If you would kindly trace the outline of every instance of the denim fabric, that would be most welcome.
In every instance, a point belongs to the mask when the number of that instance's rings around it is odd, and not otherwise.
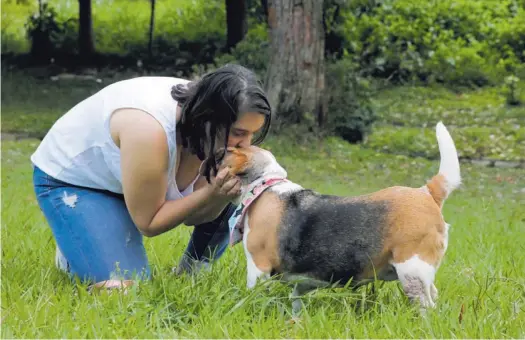
[[[125,204],[123,196],[110,192],[75,186],[58,180],[48,175],[35,166],[33,176],[34,188],[38,203],[51,229],[57,244],[56,265],[73,276],[78,276],[82,281],[95,282],[116,278],[129,279],[149,279],[150,269],[141,234],[134,224]],[[181,269],[189,270],[189,262],[208,263],[219,258],[227,248],[229,238],[227,220],[236,207],[228,206],[216,220],[196,227],[181,261]]]

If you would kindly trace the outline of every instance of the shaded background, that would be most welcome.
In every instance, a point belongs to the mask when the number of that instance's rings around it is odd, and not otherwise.
[[[523,94],[525,70],[525,0],[448,0],[438,1],[404,0],[169,0],[2,0],[2,59],[3,83],[22,70],[26,77],[51,80],[55,82],[77,80],[75,87],[92,86],[97,89],[116,79],[145,74],[153,74],[195,77],[227,62],[239,63],[256,71],[267,88],[269,98],[278,118],[273,130],[281,134],[283,124],[297,135],[321,138],[335,134],[352,143],[363,143],[378,150],[434,158],[437,154],[432,131],[424,129],[442,118],[447,126],[464,128],[466,139],[477,145],[461,147],[460,157],[494,165],[496,160],[521,162],[525,156]],[[48,128],[57,115],[36,123],[40,128],[23,127],[32,120],[10,110],[12,94],[3,86],[4,132],[28,133]],[[13,80],[13,86],[20,86],[20,80]],[[86,85],[91,79],[100,85]],[[66,100],[65,110],[74,103]],[[407,103],[407,97],[413,96],[412,103]]]

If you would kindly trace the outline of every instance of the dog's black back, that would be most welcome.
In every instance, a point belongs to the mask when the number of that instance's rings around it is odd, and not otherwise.
[[[371,265],[371,257],[381,252],[383,241],[382,229],[384,225],[388,207],[387,202],[380,202],[357,200],[351,200],[336,196],[321,195],[309,190],[302,190],[282,197],[287,202],[281,224],[279,243],[279,253],[283,272],[303,275],[323,281],[345,283]]]

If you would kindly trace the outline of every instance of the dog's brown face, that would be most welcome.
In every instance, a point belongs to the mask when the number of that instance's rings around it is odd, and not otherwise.
[[[267,150],[255,146],[245,147],[246,148],[236,147],[231,147],[227,148],[225,155],[219,166],[219,170],[225,167],[230,167],[231,174],[240,177],[244,185],[248,184],[261,177],[267,175],[274,175],[286,177],[286,172],[277,162],[274,156]]]
[[[219,169],[223,169],[225,167],[229,167],[232,175],[241,176],[246,175],[246,173],[250,171],[250,165],[252,165],[253,153],[250,146],[250,148],[228,147],[221,163],[220,164]]]

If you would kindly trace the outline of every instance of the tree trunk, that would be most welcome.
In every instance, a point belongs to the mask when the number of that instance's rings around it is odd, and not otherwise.
[[[266,87],[270,103],[277,114],[289,121],[296,123],[302,122],[305,114],[315,115],[318,125],[322,125],[325,120],[325,107],[323,96],[325,86],[324,63],[324,53],[323,0],[268,0],[268,21],[270,29],[270,40],[271,44],[270,61],[266,77]]]
[[[150,24],[149,27],[149,33],[148,48],[149,58],[153,58],[153,50],[152,52],[153,46],[154,24],[155,24],[155,6],[156,0],[150,0],[151,6]]]
[[[31,37],[31,47],[30,54],[35,60],[49,62],[50,58],[53,53],[54,47],[52,43],[49,35],[45,30],[43,26],[44,16],[44,9],[48,5],[43,3],[43,0],[38,0],[38,7],[39,5],[38,14],[39,14],[37,23],[38,27],[32,32]]]
[[[268,17],[268,0],[261,0],[261,6],[263,10],[263,12],[267,23]]]
[[[91,0],[79,0],[79,50],[81,58],[92,56],[95,52],[93,33],[92,17]]]
[[[229,51],[236,46],[239,42],[243,40],[247,32],[248,27],[247,22],[247,9],[246,0],[226,0],[225,5],[226,3],[227,35],[227,42],[226,47],[228,52]]]

